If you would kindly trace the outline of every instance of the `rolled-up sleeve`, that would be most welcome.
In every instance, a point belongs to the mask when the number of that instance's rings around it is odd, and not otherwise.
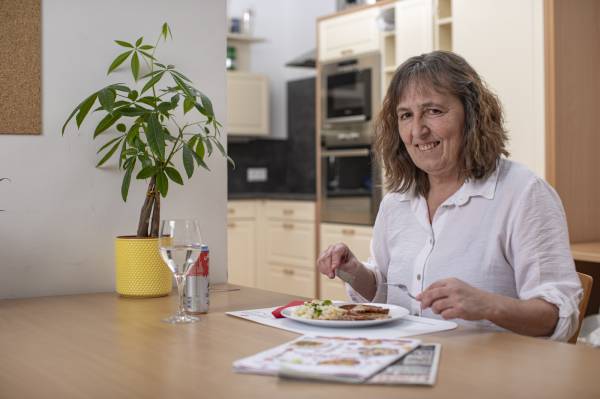
[[[558,307],[558,322],[550,339],[564,341],[568,340],[577,330],[579,312],[578,307],[582,294],[581,284],[575,269],[570,247],[565,213],[560,200],[554,189],[541,179],[536,179],[525,188],[515,208],[509,230],[510,237],[508,255],[512,258],[510,262],[514,268],[516,287],[519,298],[523,300],[539,298]]]

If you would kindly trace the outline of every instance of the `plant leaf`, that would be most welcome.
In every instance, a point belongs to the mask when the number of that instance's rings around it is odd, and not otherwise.
[[[157,74],[156,74],[144,85],[140,94],[142,94],[152,87],[156,85],[156,83],[158,83],[164,74],[162,71]]]
[[[191,97],[185,97],[183,107],[184,114],[185,114],[191,110],[194,106],[195,102],[195,100],[190,98]]]
[[[144,56],[152,60],[156,60],[156,58],[150,54],[142,50],[139,50],[140,53]]]
[[[133,159],[129,163],[126,170],[122,183],[121,190],[121,194],[124,201],[126,202],[128,194],[131,179],[131,175],[135,166],[135,164],[136,158],[131,158],[127,160]]]
[[[234,160],[232,158],[228,156],[226,156],[227,160],[232,166],[233,169],[237,168],[236,167]]]
[[[122,141],[122,145],[119,157],[119,169],[121,169],[123,161],[125,157],[125,151],[127,147],[127,140]]]
[[[176,183],[183,185],[183,180],[180,174],[175,168],[171,167],[166,167],[165,170],[166,173],[169,178]]]
[[[202,105],[210,115],[213,119],[214,117],[214,113],[212,103],[210,99],[205,95],[202,93],[200,93],[200,97],[202,102]]]
[[[202,137],[201,139],[199,139],[197,144],[196,147],[196,152],[201,159],[204,159],[205,153],[205,148]]]
[[[105,131],[109,128],[119,119],[120,119],[121,115],[114,113],[116,114],[108,114],[100,121],[95,130],[94,133],[93,137],[95,138],[100,134]]]
[[[149,147],[152,151],[160,160],[164,160],[165,150],[165,143],[163,134],[162,127],[158,119],[158,115],[156,113],[152,113],[149,117],[147,123],[146,135]]]
[[[115,40],[115,42],[121,46],[129,48],[133,48],[135,47],[131,44],[127,42],[119,40]]]
[[[171,31],[169,25],[165,22],[162,27],[162,31],[161,33],[165,40],[167,39],[167,35],[171,36],[171,40],[172,38],[172,36]]]
[[[130,91],[127,97],[131,100],[134,101],[137,99],[139,94],[138,93],[136,90],[131,90],[133,91]]]
[[[165,171],[159,171],[161,172],[156,175],[156,184],[159,192],[163,198],[167,196],[168,190],[168,180],[164,172]]]
[[[145,167],[137,174],[136,179],[146,179],[155,175],[156,175],[159,170],[157,167],[153,166],[149,166]]]
[[[171,73],[175,74],[184,80],[190,83],[192,83],[192,81],[183,74],[182,73],[175,70],[172,70]]]
[[[141,37],[136,41],[135,46],[137,47],[141,45],[143,41],[143,37]]]
[[[118,131],[123,133],[126,132],[127,129],[125,124],[121,123],[120,123],[118,124],[117,124],[116,128]]]
[[[154,46],[146,44],[147,45],[143,45],[138,48],[141,50],[149,50],[154,48]]]
[[[113,71],[125,61],[129,56],[132,52],[134,50],[130,50],[123,53],[116,57],[109,67],[107,72],[107,76],[109,74]]]
[[[98,149],[97,154],[98,154],[113,143],[118,140],[122,139],[123,138],[123,134],[122,136],[117,137],[110,140]]]
[[[193,152],[190,148],[187,143],[183,143],[182,151],[182,155],[184,168],[189,179],[190,178],[191,178],[193,174],[194,170],[194,163],[193,158],[194,160]]]
[[[147,96],[137,99],[137,102],[140,102],[150,106],[155,107],[157,102],[158,98],[153,96]]]
[[[211,141],[208,139],[205,141],[208,152],[208,155],[211,156],[212,154],[213,149],[212,146]]]
[[[116,142],[111,148],[96,165],[96,167],[100,167],[101,166],[107,161],[111,158],[118,148],[120,144],[120,142]]]
[[[213,141],[217,147],[222,156],[227,156],[227,154],[224,148],[221,143],[220,143],[218,139],[214,138],[213,137]]]
[[[171,73],[171,76],[179,88],[189,97],[195,98],[195,97],[185,82],[179,77],[178,76]]]
[[[79,111],[76,116],[76,121],[78,128],[80,127],[82,122],[95,102],[98,95],[98,93],[94,93],[82,102],[78,107]],[[63,127],[63,132],[64,134],[64,129],[69,120],[72,118],[73,114],[71,115]]]
[[[139,134],[139,127],[141,127],[137,124],[136,124],[132,126],[131,127],[126,137],[126,142],[132,145],[133,145],[134,140]]]
[[[116,96],[116,92],[113,89],[109,88],[104,88],[98,92],[98,99],[100,103],[104,109],[110,112],[112,112],[113,109]]]
[[[137,54],[138,53],[134,53],[131,60],[131,70],[135,81],[137,82],[139,74],[139,58]]]

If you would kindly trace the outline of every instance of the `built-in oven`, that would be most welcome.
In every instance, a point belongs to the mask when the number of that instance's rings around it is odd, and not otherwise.
[[[367,144],[371,142],[371,131],[372,121],[378,111],[381,100],[380,75],[380,56],[377,52],[321,64],[321,83],[322,107],[321,111],[322,117],[321,133],[327,146],[338,145],[355,145],[354,143]]]
[[[372,152],[371,146],[373,141],[373,121],[381,107],[380,54],[370,53],[350,58],[337,60],[322,64],[320,68],[321,114],[321,221],[325,222],[370,225],[374,223],[381,198],[381,171]]]
[[[342,148],[331,148],[322,150],[321,207],[321,218],[322,222],[372,225],[375,220],[381,198],[380,175],[380,170],[369,146]]]

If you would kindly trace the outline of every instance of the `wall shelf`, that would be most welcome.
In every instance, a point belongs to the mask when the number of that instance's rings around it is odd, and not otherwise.
[[[263,38],[255,37],[250,35],[233,33],[228,33],[227,36],[227,40],[230,41],[237,41],[251,43],[252,43],[262,42],[266,40]]]
[[[600,242],[587,242],[583,243],[571,243],[571,251],[574,259],[578,261],[600,263]]]
[[[438,26],[444,25],[448,25],[452,24],[452,17],[447,17],[445,18],[436,19],[438,20],[436,22]]]

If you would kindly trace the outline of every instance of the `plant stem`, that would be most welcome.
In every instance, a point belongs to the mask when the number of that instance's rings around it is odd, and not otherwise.
[[[157,177],[153,176],[150,181],[147,191],[145,200],[141,210],[138,226],[137,237],[147,237],[149,236],[148,232],[149,224],[153,206],[155,200],[156,188],[155,186]]]
[[[159,232],[160,214],[160,193],[155,189],[154,196],[151,227],[150,237],[158,237]]]

